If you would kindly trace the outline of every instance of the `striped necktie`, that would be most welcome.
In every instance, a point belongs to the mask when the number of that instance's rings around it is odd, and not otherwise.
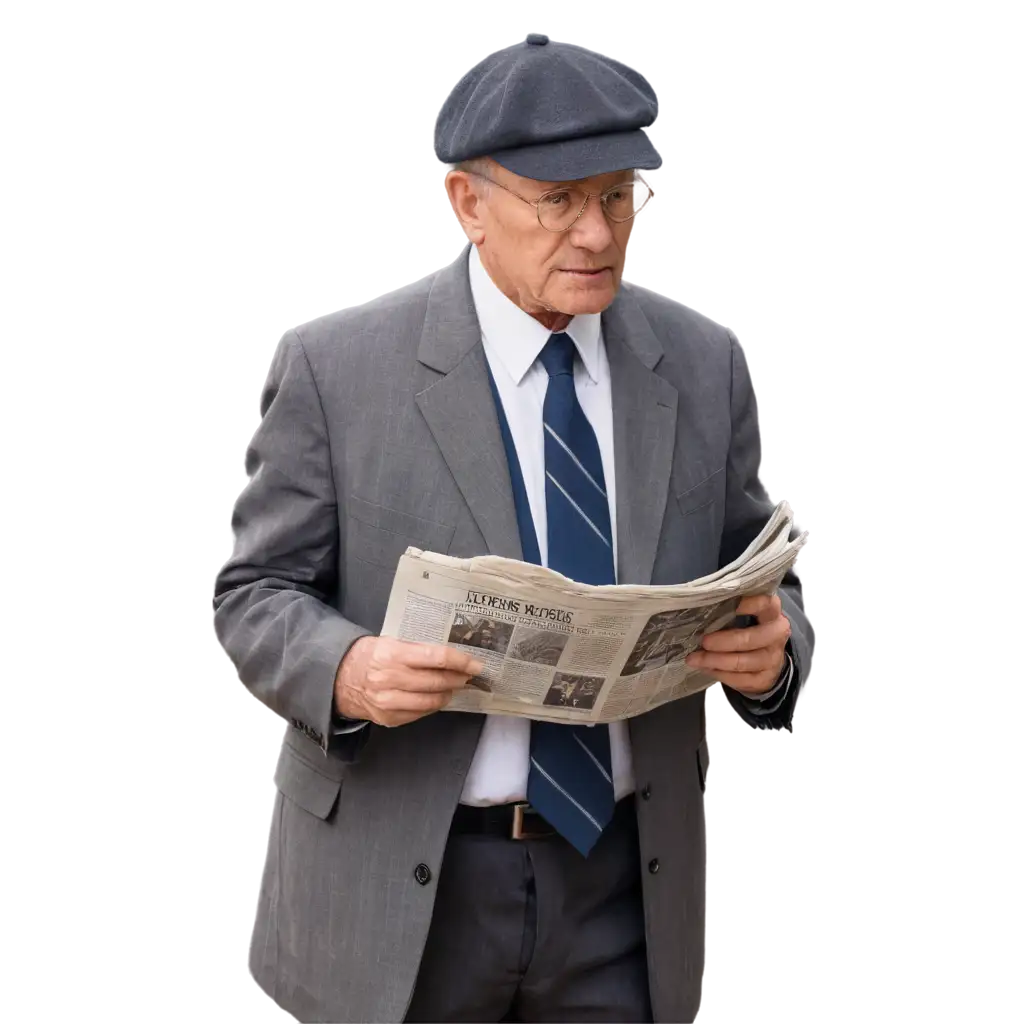
[[[549,377],[543,410],[548,566],[578,582],[606,585],[615,582],[610,514],[598,441],[578,401],[573,374],[574,344],[567,334],[557,333],[550,337],[539,357]],[[586,857],[611,819],[615,806],[608,725],[586,726],[535,721],[531,723],[530,762],[527,795],[530,802],[544,818]],[[592,706],[596,692],[594,679],[577,673],[556,672],[555,681],[566,707]]]

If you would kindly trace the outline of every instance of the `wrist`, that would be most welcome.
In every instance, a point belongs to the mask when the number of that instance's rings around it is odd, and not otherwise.
[[[334,702],[332,710],[332,719],[345,723],[365,720],[362,706],[357,702],[343,685],[336,685]]]
[[[332,717],[346,723],[365,721],[361,702],[356,699],[359,689],[352,684],[365,673],[365,662],[368,656],[367,647],[371,645],[366,642],[377,639],[371,636],[361,636],[351,645],[342,658],[335,675],[333,690]]]
[[[794,663],[791,656],[787,651],[785,664],[778,680],[771,689],[762,694],[750,699],[750,708],[756,716],[763,716],[773,714],[784,704],[789,694],[795,670]]]

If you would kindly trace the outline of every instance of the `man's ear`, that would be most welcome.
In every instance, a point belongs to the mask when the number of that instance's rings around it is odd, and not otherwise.
[[[445,186],[452,207],[469,241],[478,245],[485,240],[485,230],[482,216],[481,197],[478,184],[468,172],[454,169],[448,173],[445,180]]]

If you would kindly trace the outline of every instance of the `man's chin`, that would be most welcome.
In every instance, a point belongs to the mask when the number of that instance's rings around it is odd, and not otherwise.
[[[560,288],[551,303],[552,307],[568,315],[594,314],[603,312],[614,300],[617,289],[613,283],[607,283],[600,287],[588,286]]]

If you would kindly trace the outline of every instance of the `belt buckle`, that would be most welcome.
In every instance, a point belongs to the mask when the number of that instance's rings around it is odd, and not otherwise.
[[[527,802],[519,802],[513,805],[513,818],[511,834],[511,838],[515,840],[522,840],[550,836],[554,834],[554,829],[540,817],[539,813]],[[542,826],[537,826],[537,820],[543,822]]]

